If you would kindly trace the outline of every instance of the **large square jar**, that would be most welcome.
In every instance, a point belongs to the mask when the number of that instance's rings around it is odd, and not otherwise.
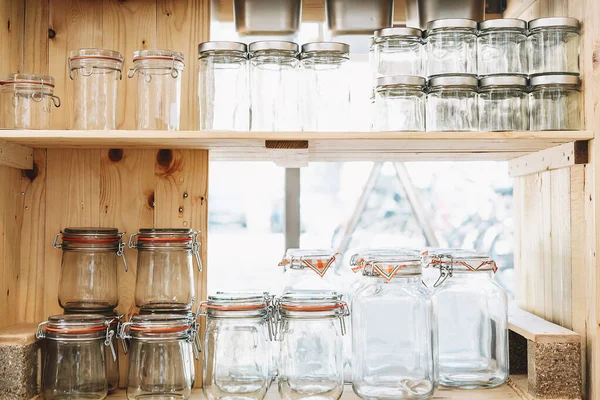
[[[529,65],[529,71],[530,75],[553,73],[556,74],[567,74],[580,75],[579,59],[580,47],[580,24],[578,20],[574,18],[541,18],[529,21],[529,30],[530,32],[528,41]]]
[[[426,38],[427,60],[427,73],[429,77],[450,74],[463,74],[477,76],[477,22],[469,19],[441,19],[432,21],[427,24]]]
[[[378,131],[425,131],[425,101],[426,97],[424,91],[426,84],[424,77],[414,76],[399,75],[401,76],[381,77],[377,79],[377,83],[375,99],[375,106],[376,114],[374,120],[374,129]]]
[[[480,80],[479,91],[479,123],[480,131],[510,131],[527,130],[529,125],[529,102],[527,80],[525,77],[517,76],[508,76],[504,75],[487,77]]]
[[[531,81],[530,110],[530,130],[578,130],[582,129],[582,100],[580,90],[580,81],[579,77],[571,75],[542,75],[533,77]]]
[[[429,90],[427,97],[426,127],[427,131],[478,131],[478,111],[477,94],[478,82],[476,78],[471,76],[457,75],[432,78],[429,82]]]
[[[423,69],[423,50],[422,31],[415,28],[399,27],[401,28],[386,28],[375,31],[373,36],[372,49],[372,71],[374,79],[384,76],[406,75],[425,76]]]
[[[477,40],[478,76],[501,75],[527,75],[528,70],[527,59],[527,22],[517,19],[496,19],[482,22],[479,25],[479,35]]]

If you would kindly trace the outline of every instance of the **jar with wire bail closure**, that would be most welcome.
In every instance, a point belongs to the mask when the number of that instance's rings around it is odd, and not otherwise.
[[[432,299],[437,310],[437,321],[439,336],[439,373],[441,385],[469,389],[497,387],[508,380],[508,345],[507,296],[505,292],[493,279],[493,275],[497,270],[496,264],[488,255],[467,250],[453,249],[430,250],[424,254],[424,266],[439,269],[438,279],[433,285]]]
[[[480,79],[479,88],[479,131],[514,131],[527,130],[529,127],[529,96],[527,78],[519,76],[496,75]]]
[[[200,315],[206,316],[203,362],[203,392],[209,400],[224,399],[253,399],[260,400],[264,398],[273,378],[270,367],[272,342],[274,335],[272,298],[266,293],[237,293],[219,292],[208,296],[208,300],[200,304]]]
[[[50,118],[52,107],[60,107],[61,104],[59,96],[54,95],[55,85],[55,81],[53,77],[46,75],[14,73],[0,79],[0,128],[5,129],[50,129]]]
[[[341,292],[340,283],[335,273],[335,264],[339,262],[340,255],[336,253],[331,249],[288,249],[279,265],[284,268],[284,275],[282,288],[278,293],[283,294],[290,292],[303,291],[307,290],[336,291]]]
[[[106,372],[106,357],[105,346],[110,348],[109,356],[116,360],[116,349],[113,342],[114,330],[110,328],[113,320],[107,319],[101,315],[87,314],[54,315],[38,326],[36,337],[45,341],[45,351],[43,355],[43,363],[41,389],[43,397],[48,400],[76,399],[102,399],[106,398],[108,391]]]
[[[129,78],[137,77],[137,91],[136,124],[138,130],[179,130],[181,101],[181,85],[184,66],[184,57],[182,53],[170,50],[153,49],[151,50],[138,50],[133,52],[133,66],[128,73]]]
[[[376,131],[425,131],[425,107],[426,95],[424,90],[426,86],[426,82],[424,78],[417,76],[407,76],[402,75],[398,76],[381,77],[377,79],[376,95],[375,99],[376,115],[374,122],[374,127]]]
[[[527,34],[527,22],[519,19],[502,18],[498,19],[488,20],[479,23],[479,34],[477,39],[478,75],[482,77],[493,75],[516,75],[526,77],[528,73]]]

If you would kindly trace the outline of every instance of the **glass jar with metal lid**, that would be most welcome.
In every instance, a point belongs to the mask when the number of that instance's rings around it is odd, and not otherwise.
[[[531,88],[530,101],[530,130],[578,130],[582,129],[582,99],[580,89],[580,81],[579,77],[572,75],[539,75],[531,78],[530,84]]]
[[[128,77],[132,78],[137,74],[137,97],[136,130],[179,130],[181,101],[181,84],[184,65],[184,57],[182,53],[170,50],[152,49],[154,50],[138,50],[133,52],[133,66],[128,73]]]
[[[54,95],[55,84],[54,78],[48,75],[26,74],[15,73],[1,79],[0,82],[0,128],[7,129],[50,129],[50,115],[52,106],[59,107],[61,103],[59,97]]]
[[[118,86],[118,81],[122,79],[123,63],[124,59],[120,52],[111,50],[91,48],[71,51],[68,60],[69,77],[73,80],[73,114],[72,129],[95,130],[108,130],[117,128]]]
[[[199,107],[199,130],[223,130],[248,131],[250,115],[249,113],[248,60],[247,45],[243,43],[222,41],[212,41],[198,44],[198,85]]]
[[[300,398],[339,399],[344,389],[344,368],[343,337],[346,333],[345,318],[350,314],[347,305],[336,292],[307,291],[286,294],[279,298],[277,306],[279,326],[277,330],[278,340],[280,344],[279,373],[279,392],[282,399],[290,400]]]
[[[425,131],[425,104],[426,96],[424,90],[426,86],[426,82],[424,78],[417,76],[409,76],[402,75],[398,76],[382,77],[377,79],[376,96],[375,100],[377,113],[375,120],[375,130],[380,131]]]
[[[350,48],[348,44],[333,42],[315,42],[302,45],[300,57],[301,71],[301,109],[303,130],[315,132],[348,131],[352,123],[351,114],[351,81]]]
[[[132,317],[130,321],[121,324],[120,335],[124,348],[127,348],[125,340],[129,340],[130,345],[129,356],[129,365],[127,377],[127,399],[190,399],[194,371],[194,358],[198,359],[200,350],[198,339],[197,325],[185,315],[171,314],[157,314],[155,315],[139,315]]]
[[[580,54],[580,22],[575,18],[554,17],[550,18],[541,18],[530,21],[528,25],[529,29],[528,45],[529,61],[529,75],[545,74],[549,73],[560,74],[571,74],[579,76],[580,72],[579,58]]]
[[[284,268],[284,282],[280,294],[310,290],[331,291],[342,292],[338,278],[335,273],[335,265],[338,261],[339,254],[330,249],[288,249],[279,265]]]
[[[59,304],[63,309],[83,312],[111,310],[118,305],[118,275],[117,270],[118,258],[121,257],[126,271],[127,267],[124,251],[125,245],[122,240],[123,233],[119,233],[117,228],[80,227],[76,228],[66,228],[55,236],[53,248],[62,249],[62,259],[58,295]]]
[[[199,271],[203,270],[199,253],[200,245],[198,238],[199,232],[195,232],[190,229],[140,229],[139,233],[131,235],[129,242],[129,247],[138,249],[135,300],[135,305],[141,309],[150,309],[168,311],[188,311],[195,302],[195,293],[193,265],[192,256],[195,260]]]
[[[427,54],[427,73],[429,77],[450,74],[461,74],[477,76],[477,22],[469,19],[439,19],[427,23],[427,29],[425,35]]]
[[[519,75],[526,76],[528,72],[527,49],[527,22],[519,19],[502,18],[498,19],[488,20],[479,23],[479,35],[477,40],[478,72],[478,76],[501,75]]]
[[[437,385],[437,367],[435,314],[429,291],[422,283],[421,268],[421,256],[419,252],[408,250],[399,250],[394,253],[373,254],[364,258],[361,269],[365,282],[352,301],[353,367],[353,390],[362,399],[427,399],[431,397]]]
[[[295,43],[284,41],[259,41],[249,44],[250,71],[251,125],[251,131],[297,131],[301,130],[299,111],[298,95],[299,73],[298,69],[299,63],[298,56],[300,47]]]
[[[506,382],[508,378],[508,347],[507,296],[505,292],[492,278],[497,269],[496,264],[488,255],[466,250],[450,249],[429,250],[424,256],[424,266],[439,269],[439,277],[435,283],[432,298],[437,311],[437,321],[439,337],[439,365],[440,385],[469,389],[474,388],[486,388],[498,386]]]
[[[201,306],[205,311],[200,314],[206,316],[206,324],[204,340],[203,369],[203,390],[209,400],[224,399],[264,399],[272,379],[270,365],[273,334],[272,306],[271,297],[261,293],[231,293],[221,292],[210,296]]]
[[[525,77],[517,76],[498,76],[482,78],[479,84],[479,127],[480,131],[512,131],[527,130],[529,126],[529,98],[527,80]]]
[[[46,341],[45,347],[41,388],[44,399],[62,399],[69,398],[104,399],[108,392],[105,347],[109,346],[112,359],[116,361],[116,349],[113,345],[114,330],[110,328],[112,320],[101,315],[87,314],[54,315],[38,326],[36,337]]]
[[[374,79],[384,76],[409,75],[418,76],[424,76],[423,65],[423,49],[422,30],[415,28],[410,28],[403,27],[399,28],[386,28],[375,31],[373,37],[372,49],[373,55],[373,61],[371,65]]]
[[[454,76],[443,76],[434,78],[429,81],[429,91],[427,95],[426,114],[426,125],[427,131],[478,131],[478,107],[477,94],[478,82],[476,77],[456,75]]]

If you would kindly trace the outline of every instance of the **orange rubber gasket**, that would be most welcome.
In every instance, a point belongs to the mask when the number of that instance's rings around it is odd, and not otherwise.
[[[155,328],[143,327],[138,327],[130,326],[130,330],[145,333],[143,332],[150,333],[166,333],[184,331],[190,328],[190,325],[186,325],[188,326],[168,327]]]
[[[75,237],[69,237],[63,236],[62,241],[63,239],[63,243],[66,240],[71,242],[80,243],[108,243],[117,242],[121,239],[118,237],[102,239],[91,239]]]
[[[123,62],[121,59],[107,56],[87,55],[81,55],[77,56],[74,56],[69,59],[70,61],[84,59],[97,59],[110,60],[114,61]]]
[[[102,326],[98,327],[81,329],[77,329],[59,328],[46,327],[47,332],[48,331],[60,333],[82,334],[87,333],[91,333],[106,330],[106,326]]]
[[[266,307],[267,306],[263,304],[259,305],[241,305],[229,306],[211,305],[207,304],[202,306],[206,307],[208,309],[213,309],[223,311],[242,311],[253,310],[262,309]]]
[[[281,304],[280,307],[285,310],[294,311],[295,311],[318,312],[335,310],[336,309],[342,308],[345,304],[341,303],[343,304],[339,304],[328,306],[297,306],[287,305]]]
[[[28,84],[35,85],[46,86],[54,88],[55,86],[54,84],[38,81],[0,81],[0,85],[9,85]]]

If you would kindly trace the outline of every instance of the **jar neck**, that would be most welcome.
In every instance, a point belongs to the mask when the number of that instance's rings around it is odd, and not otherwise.
[[[422,274],[402,275],[398,274],[392,278],[389,282],[388,280],[380,276],[364,276],[369,284],[380,284],[399,285],[403,285],[422,284]]]

